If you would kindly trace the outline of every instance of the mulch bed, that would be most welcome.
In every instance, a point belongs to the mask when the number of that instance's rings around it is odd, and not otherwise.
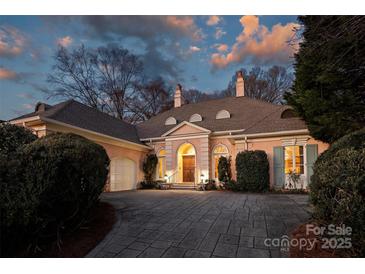
[[[116,213],[113,206],[101,201],[92,214],[92,218],[83,226],[78,230],[69,235],[63,235],[61,249],[57,246],[56,241],[46,246],[42,246],[42,251],[31,257],[54,258],[78,258],[83,257],[89,253],[108,233],[112,228],[116,220]]]
[[[351,257],[350,251],[341,249],[342,250],[332,249],[323,249],[322,247],[323,241],[317,236],[310,232],[307,236],[306,229],[307,224],[316,224],[314,223],[307,223],[301,225],[292,232],[291,239],[298,239],[316,240],[316,244],[315,244],[313,249],[310,250],[305,248],[300,249],[299,246],[294,247],[290,245],[290,257],[295,258],[332,258]]]

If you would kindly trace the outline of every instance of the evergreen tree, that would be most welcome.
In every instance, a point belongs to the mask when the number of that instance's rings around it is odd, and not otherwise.
[[[306,122],[312,136],[319,140],[331,143],[346,134],[361,128],[365,127],[365,16],[302,16],[298,18],[304,28],[296,31],[301,32],[302,39],[299,50],[295,57],[295,80],[292,92],[284,94],[286,100]]]

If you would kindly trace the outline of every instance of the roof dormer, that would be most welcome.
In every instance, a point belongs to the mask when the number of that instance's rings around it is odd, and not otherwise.
[[[202,116],[199,114],[196,113],[194,114],[190,117],[189,122],[197,122],[202,121]]]
[[[172,117],[168,117],[165,122],[165,125],[176,125],[177,123],[177,121],[174,117],[170,116]]]
[[[231,115],[230,114],[227,110],[221,110],[219,111],[218,111],[216,115],[216,119],[226,119],[230,118]]]

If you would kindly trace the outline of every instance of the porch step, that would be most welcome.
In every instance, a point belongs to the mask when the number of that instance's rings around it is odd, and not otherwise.
[[[171,188],[174,189],[195,189],[196,185],[195,187],[194,184],[184,184],[180,183],[178,184],[172,184]]]

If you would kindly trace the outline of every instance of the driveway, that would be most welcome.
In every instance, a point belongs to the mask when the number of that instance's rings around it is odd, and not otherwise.
[[[270,194],[247,194],[218,191],[208,191],[204,192],[179,190],[141,190],[129,192],[108,193],[102,194],[102,200],[112,204],[117,208],[118,220],[113,229],[99,245],[89,253],[87,257],[217,257],[287,257],[287,253],[277,247],[267,247],[264,242],[266,238],[279,238],[290,233],[294,228],[309,219],[308,197],[304,195]]]

